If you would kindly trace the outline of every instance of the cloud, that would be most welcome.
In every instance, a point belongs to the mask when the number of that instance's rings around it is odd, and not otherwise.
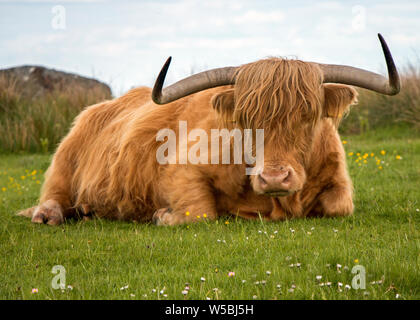
[[[396,34],[392,34],[390,38],[392,42],[396,45],[404,45],[408,46],[419,45],[420,43],[420,36],[418,35],[397,34]]]
[[[205,7],[215,9],[221,9],[238,10],[242,9],[244,6],[242,2],[238,1],[215,0],[212,0],[208,1],[202,1],[199,3]]]
[[[204,38],[191,38],[183,39],[179,41],[158,41],[152,42],[152,47],[160,49],[201,49],[218,49],[223,48],[224,50],[235,49],[240,49],[258,46],[263,42],[261,38],[253,37],[239,37],[235,38],[214,39]]]
[[[366,10],[366,22],[363,30],[351,29],[356,13],[352,11],[354,3],[338,1],[311,2],[307,0],[284,2],[271,1],[205,0],[201,2],[189,0],[171,1],[126,1],[116,2],[104,1],[99,4],[83,1],[65,1],[67,28],[61,31],[51,30],[51,1],[24,5],[0,0],[3,20],[0,41],[0,61],[7,66],[28,63],[37,63],[70,71],[74,70],[89,76],[93,68],[102,81],[113,79],[113,89],[119,92],[134,85],[151,85],[167,56],[174,56],[174,61],[168,75],[168,83],[190,74],[191,70],[242,64],[269,56],[297,57],[305,60],[322,62],[351,64],[374,71],[383,65],[383,58],[376,33],[381,32],[386,38],[397,61],[405,58],[407,54],[420,46],[420,40],[417,32],[420,28],[420,8],[407,0],[400,0],[398,4],[373,0],[363,5]]]
[[[260,23],[266,23],[279,22],[283,20],[284,16],[283,12],[281,11],[276,10],[276,11],[265,12],[253,10],[249,10],[243,14],[232,18],[233,23],[237,24]]]

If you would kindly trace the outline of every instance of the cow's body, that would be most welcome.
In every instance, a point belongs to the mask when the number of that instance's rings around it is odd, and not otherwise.
[[[94,213],[98,216],[114,219],[145,221],[151,220],[155,212],[161,224],[176,224],[199,220],[204,218],[213,219],[222,214],[231,213],[247,218],[263,217],[271,220],[318,215],[334,216],[351,214],[353,210],[351,182],[346,171],[345,155],[335,126],[330,118],[323,118],[315,128],[306,170],[306,183],[302,189],[287,197],[275,198],[256,194],[252,189],[249,176],[245,175],[245,164],[212,164],[184,165],[180,164],[160,165],[156,160],[156,150],[163,143],[156,140],[157,132],[163,128],[171,128],[178,134],[178,122],[182,120],[188,122],[188,130],[199,128],[209,131],[219,126],[218,114],[211,105],[211,100],[214,95],[230,88],[220,87],[200,92],[163,106],[155,105],[150,98],[151,90],[147,88],[138,88],[117,99],[89,107],[78,116],[71,131],[62,141],[55,154],[51,165],[47,172],[40,201],[41,205],[24,211],[23,215],[32,216],[34,222],[61,223],[63,219],[79,213],[85,214]]]

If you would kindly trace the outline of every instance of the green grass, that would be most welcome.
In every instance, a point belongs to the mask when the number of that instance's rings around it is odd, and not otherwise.
[[[183,292],[186,282],[191,287],[185,299],[252,299],[254,295],[258,299],[395,299],[398,293],[401,299],[420,299],[419,252],[420,192],[420,138],[409,131],[388,129],[361,136],[344,137],[346,153],[355,152],[348,159],[350,172],[355,186],[355,215],[349,218],[294,220],[278,223],[271,223],[230,218],[188,226],[168,227],[157,227],[153,225],[99,220],[84,222],[71,221],[59,227],[31,224],[29,220],[13,215],[17,210],[34,205],[38,196],[43,172],[48,167],[50,155],[0,155],[0,299],[184,299]],[[56,290],[51,288],[53,265],[62,265],[66,268],[67,283],[74,289]],[[353,275],[351,270],[358,263],[366,268],[366,290],[344,289],[345,284],[351,285]],[[332,282],[330,286],[320,286],[317,282]],[[338,289],[338,282],[343,284],[342,293]],[[230,271],[236,272],[234,277],[227,277]],[[37,294],[30,293],[33,288],[39,289]],[[299,262],[301,267],[289,267]],[[357,162],[357,151],[362,159]],[[323,276],[320,281],[315,278],[319,275]],[[382,283],[370,284],[380,279]],[[167,297],[159,293],[163,289]],[[378,165],[375,156],[381,161]]]

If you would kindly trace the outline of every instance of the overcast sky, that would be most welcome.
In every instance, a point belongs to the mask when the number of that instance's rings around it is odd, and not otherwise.
[[[155,0],[127,1],[0,1],[0,68],[26,64],[35,64],[97,78],[111,85],[114,95],[120,95],[133,86],[146,85],[151,86],[161,67],[168,56],[174,57],[166,83],[170,83],[194,72],[210,68],[242,64],[270,56],[280,56],[327,63],[349,64],[379,72],[385,72],[384,61],[376,34],[382,33],[389,45],[398,66],[403,66],[408,61],[417,62],[420,54],[420,1],[400,0],[384,1],[278,1],[219,0],[199,1],[186,0],[172,1]]]

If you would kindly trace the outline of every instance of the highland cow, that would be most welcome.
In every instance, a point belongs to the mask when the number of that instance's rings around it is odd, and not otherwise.
[[[353,213],[353,188],[346,166],[345,155],[337,130],[340,120],[357,100],[357,92],[352,85],[389,95],[398,94],[400,87],[399,77],[389,50],[383,38],[379,35],[388,68],[389,79],[377,74],[350,66],[330,65],[277,58],[269,58],[240,66],[215,69],[194,75],[162,89],[170,60],[163,67],[152,90],[145,87],[134,89],[117,99],[90,106],[79,115],[69,133],[60,144],[47,171],[38,206],[24,210],[20,214],[31,218],[34,223],[60,224],[69,217],[94,215],[100,217],[123,220],[154,221],[159,225],[172,225],[216,218],[224,214],[232,214],[251,219],[282,220],[289,218],[315,216],[345,216]],[[204,163],[179,162],[160,164],[156,155],[163,142],[156,137],[159,130],[166,128],[177,135],[186,135],[179,130],[180,121],[187,122],[189,134],[195,129],[203,129],[210,137],[212,129],[264,130],[264,163],[251,165],[245,161],[213,164],[210,158]],[[181,148],[176,148],[175,157],[179,160]],[[229,149],[233,149],[233,137],[227,144]],[[220,158],[227,143],[220,145]],[[245,174],[247,168],[252,175]]]

